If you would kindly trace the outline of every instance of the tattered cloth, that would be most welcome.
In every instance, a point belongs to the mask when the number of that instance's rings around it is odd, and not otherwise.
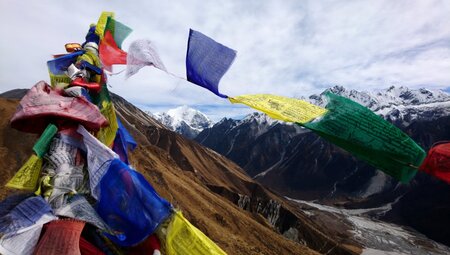
[[[40,81],[28,91],[21,101],[16,112],[11,120],[11,126],[16,129],[24,132],[37,133],[42,133],[49,123],[61,124],[67,122],[80,123],[89,130],[96,131],[103,127],[108,125],[108,121],[100,112],[98,107],[89,102],[82,97],[66,97],[54,90],[44,81]]]
[[[425,172],[438,178],[445,181],[450,184],[450,141],[445,143],[441,143],[436,145],[429,150],[427,156],[424,161],[422,165],[420,166],[420,170]]]
[[[71,220],[57,220],[49,223],[44,226],[44,233],[41,238],[35,251],[35,255],[59,255],[63,254],[68,255],[81,255],[80,246],[79,247],[81,233],[85,224],[85,223],[81,221]]]

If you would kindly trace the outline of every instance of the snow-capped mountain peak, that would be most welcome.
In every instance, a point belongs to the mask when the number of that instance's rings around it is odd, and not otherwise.
[[[167,127],[172,130],[177,132],[189,138],[193,138],[204,129],[211,127],[213,123],[206,115],[199,111],[189,107],[185,105],[181,106],[167,111],[168,112],[156,113],[154,114],[155,118],[165,125]]]
[[[309,101],[322,106],[326,104],[323,96],[325,92],[331,92],[353,100],[369,108],[375,112],[394,105],[397,106],[401,105],[405,106],[414,105],[420,105],[433,103],[450,101],[450,96],[449,94],[439,90],[434,91],[423,88],[417,89],[411,89],[402,86],[398,87],[392,86],[386,89],[371,92],[352,90],[354,89],[348,90],[341,86],[335,86],[325,90],[324,92],[319,95],[313,95],[309,97]]]
[[[253,112],[255,113],[248,114],[245,118],[240,121],[240,123],[253,122],[253,121],[259,124],[260,125],[267,125],[269,126],[278,121],[269,117],[265,114],[257,112]]]
[[[371,92],[352,90],[348,90],[341,86],[335,86],[325,90],[321,95],[312,95],[307,100],[314,104],[322,106],[326,106],[326,101],[324,93],[328,91],[350,99],[367,107],[379,115],[393,122],[399,121],[399,124],[405,126],[411,123],[415,119],[433,119],[445,116],[450,115],[450,96],[448,93],[438,90],[435,91],[423,88],[419,89],[411,89],[402,86],[398,87],[392,86],[386,89]]]
[[[172,125],[177,125],[183,121],[187,124],[193,128],[198,130],[202,130],[205,128],[212,126],[213,123],[206,115],[199,111],[189,107],[185,105],[169,110],[165,113],[172,117]]]

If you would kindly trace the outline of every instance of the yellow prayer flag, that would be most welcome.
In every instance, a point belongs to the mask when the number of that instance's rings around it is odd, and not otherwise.
[[[43,160],[35,155],[32,155],[28,160],[19,170],[14,176],[6,185],[6,187],[19,189],[23,190],[27,190],[34,191],[36,187],[38,181],[42,166]]]
[[[226,254],[225,252],[198,229],[194,226],[183,216],[181,212],[175,211],[167,228],[167,234],[161,238],[161,230],[159,233],[161,239],[167,255],[220,255]]]
[[[309,103],[305,101],[293,98],[267,94],[255,94],[251,95],[245,95],[234,97],[229,97],[230,103],[242,103],[265,113],[270,117],[276,119],[287,122],[304,123],[308,122],[326,113],[326,109]]]
[[[114,18],[114,12],[102,12],[100,16],[96,25],[95,33],[100,37],[100,40],[103,39],[104,33],[106,26],[108,18],[109,17]]]
[[[63,84],[66,86],[68,86],[71,81],[70,77],[69,77],[65,74],[56,74],[52,73],[49,69],[50,83],[53,88],[54,88],[59,84]]]
[[[100,110],[104,117],[108,120],[109,124],[109,126],[100,129],[100,130],[97,134],[97,139],[107,146],[109,147],[113,144],[118,128],[117,118],[115,112],[114,106],[112,102],[108,101],[103,101],[102,104],[103,106],[101,110]]]

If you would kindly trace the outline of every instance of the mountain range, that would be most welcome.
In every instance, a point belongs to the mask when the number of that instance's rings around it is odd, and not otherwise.
[[[335,86],[324,91],[329,91],[353,100],[367,107],[382,117],[395,124],[401,126],[406,126],[416,119],[424,120],[435,119],[444,116],[450,115],[450,97],[448,93],[439,90],[433,91],[422,88],[422,89],[413,90],[405,87],[396,87],[392,86],[387,89],[370,92],[351,90],[347,90],[341,86]],[[203,130],[212,127],[215,123],[208,118],[206,114],[185,105],[159,113],[152,113],[148,111],[145,112],[162,123],[168,128],[188,138],[193,139]],[[307,98],[301,97],[301,99],[323,107],[326,105],[326,100],[322,93],[318,95],[312,95]],[[253,114],[246,117],[249,118],[259,118],[261,122],[266,122],[270,125],[280,122]],[[235,121],[235,125],[239,125],[239,121]],[[223,119],[219,123],[227,120]],[[261,126],[267,126],[265,123]]]
[[[402,184],[319,137],[312,132],[299,126],[273,120],[261,113],[254,113],[241,120],[224,118],[213,126],[202,131],[195,140],[232,160],[244,169],[255,180],[285,196],[296,199],[319,200],[323,203],[333,204],[344,208],[367,208],[384,206],[394,202],[392,209],[374,217],[394,222],[415,228],[428,236],[450,246],[450,219],[444,215],[450,215],[450,186],[432,177],[419,173],[409,185]],[[325,90],[351,99],[367,107],[404,131],[427,151],[437,141],[450,140],[450,95],[441,91],[432,91],[425,89],[412,90],[404,87],[393,87],[375,92],[362,92],[354,90],[348,90],[341,86],[336,86]],[[322,106],[326,105],[324,93],[303,99]]]

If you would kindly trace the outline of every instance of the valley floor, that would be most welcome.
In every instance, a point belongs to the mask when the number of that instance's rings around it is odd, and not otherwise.
[[[432,240],[412,229],[407,229],[394,224],[377,220],[370,216],[387,212],[391,206],[390,204],[375,208],[365,209],[342,209],[326,205],[319,204],[315,202],[286,198],[297,203],[301,209],[310,217],[319,217],[323,214],[327,214],[331,213],[340,223],[350,226],[352,237],[365,248],[362,254],[366,255],[377,254],[382,254],[395,255],[402,254],[427,255],[450,254],[450,248]]]

